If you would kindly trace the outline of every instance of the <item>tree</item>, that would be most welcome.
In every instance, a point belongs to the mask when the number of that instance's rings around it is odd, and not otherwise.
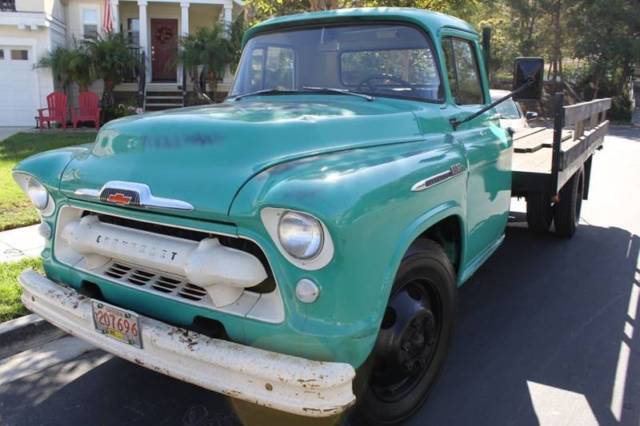
[[[182,38],[180,43],[181,47],[178,54],[178,59],[188,71],[193,82],[197,85],[198,79],[198,66],[206,66],[207,79],[212,90],[214,99],[216,98],[218,78],[223,76],[227,66],[236,58],[232,43],[229,38],[228,33],[221,24],[216,23],[215,26],[199,28],[197,32]]]
[[[253,24],[275,16],[279,16],[297,13],[312,10],[310,0],[245,0],[245,8],[247,16],[249,22]]]
[[[340,7],[407,7],[424,9],[453,15],[462,19],[469,20],[477,11],[478,6],[482,3],[480,0],[356,0],[352,1],[348,0],[341,0]]]
[[[85,45],[74,40],[69,63],[69,73],[70,79],[78,85],[80,91],[87,91],[92,83],[96,80],[95,75],[94,59]]]
[[[112,106],[114,102],[113,93],[114,87],[121,82],[134,66],[136,58],[130,49],[128,43],[124,34],[110,32],[99,36],[93,40],[85,40],[83,42],[87,50],[87,54],[90,55],[93,69],[96,77],[103,80],[104,86],[102,101],[103,107],[107,107]]]
[[[72,53],[71,50],[64,47],[58,47],[41,57],[35,66],[37,68],[50,68],[52,72],[54,79],[61,87],[64,92],[67,92],[68,85],[72,82],[69,71]]]
[[[86,91],[93,81],[95,81],[95,74],[93,70],[93,60],[86,47],[82,44],[78,44],[74,39],[73,48],[58,47],[41,58],[36,65],[36,67],[52,68],[51,69],[55,79],[66,93],[68,90],[68,86],[72,83],[77,83],[81,91]]]
[[[241,12],[231,24],[230,37],[230,46],[231,52],[230,67],[232,70],[236,68],[240,60],[241,55],[242,43],[243,36],[246,29],[245,15]]]

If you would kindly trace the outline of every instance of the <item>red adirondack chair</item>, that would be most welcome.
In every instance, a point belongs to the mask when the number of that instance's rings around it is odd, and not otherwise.
[[[53,92],[47,96],[47,108],[38,109],[38,118],[40,130],[42,131],[46,122],[49,127],[52,121],[60,123],[65,130],[67,126],[67,96],[61,92]]]
[[[99,98],[94,92],[82,92],[79,94],[78,107],[74,109],[72,121],[75,129],[77,127],[79,122],[88,121],[94,122],[96,130],[100,128],[100,117]]]

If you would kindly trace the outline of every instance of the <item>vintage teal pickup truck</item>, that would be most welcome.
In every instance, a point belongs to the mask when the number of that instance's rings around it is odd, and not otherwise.
[[[501,128],[491,101],[480,39],[473,27],[455,18],[418,9],[350,9],[271,19],[248,30],[235,81],[225,103],[124,118],[105,124],[92,146],[54,150],[27,159],[15,168],[14,177],[40,211],[46,247],[42,253],[46,277],[27,270],[20,277],[25,305],[59,327],[117,355],[157,371],[235,397],[286,412],[316,417],[337,415],[356,403],[352,413],[366,424],[392,424],[404,420],[422,405],[444,360],[454,321],[456,291],[503,242],[512,196],[527,197],[529,227],[567,237],[575,232],[581,201],[588,193],[592,156],[606,134],[608,99],[556,110],[556,130],[528,129],[525,136]],[[539,97],[539,62],[530,58],[518,62],[514,97]]]

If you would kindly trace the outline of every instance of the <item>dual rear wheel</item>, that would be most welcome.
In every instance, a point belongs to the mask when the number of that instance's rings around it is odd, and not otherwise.
[[[580,168],[567,182],[560,191],[559,195],[559,201],[553,205],[551,195],[547,193],[537,193],[527,196],[527,221],[529,229],[538,233],[545,233],[549,231],[552,223],[554,224],[555,234],[564,238],[568,238],[572,237],[576,230],[579,222],[582,202],[584,194],[584,169]]]

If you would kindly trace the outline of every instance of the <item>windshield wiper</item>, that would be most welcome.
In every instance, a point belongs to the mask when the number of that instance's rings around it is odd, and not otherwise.
[[[375,97],[365,94],[356,92],[346,89],[335,88],[325,87],[316,87],[306,86],[302,88],[309,91],[320,92],[326,92],[335,93],[354,96],[366,99],[367,101],[371,101],[375,100]]]
[[[232,98],[230,98],[234,101],[236,101],[246,97],[260,95],[274,95],[283,94],[302,93],[301,91],[288,89],[286,90],[274,88],[270,88],[268,89],[263,89],[239,95]]]

